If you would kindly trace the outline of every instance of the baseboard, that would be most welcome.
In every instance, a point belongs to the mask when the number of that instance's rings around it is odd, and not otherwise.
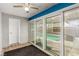
[[[0,56],[3,56],[2,49],[0,49]]]
[[[15,49],[21,48],[26,46],[33,45],[31,44],[28,42],[29,43],[20,44],[20,43],[18,44],[14,44],[6,48],[3,48],[3,52],[7,52]]]
[[[31,44],[39,49],[50,56],[54,56],[54,55],[50,53],[45,50],[44,50],[38,46],[31,42],[30,41]]]

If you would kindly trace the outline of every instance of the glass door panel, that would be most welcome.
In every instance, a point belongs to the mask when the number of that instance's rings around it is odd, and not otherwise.
[[[37,45],[42,48],[43,44],[43,20],[39,19],[41,20],[36,21],[36,45]]]
[[[70,56],[68,55],[72,56],[76,56],[79,55],[79,8],[75,8],[77,9],[74,9],[67,11],[64,12],[64,40],[65,38],[64,42],[65,50],[65,55]]]
[[[31,23],[31,40],[34,44],[34,29],[35,29],[34,25],[34,21],[32,22]]]
[[[47,25],[47,45],[46,50],[47,50],[51,53],[55,55],[60,55],[60,33],[61,27],[60,23],[61,25],[60,19],[61,21],[61,15],[56,15],[58,16],[52,16],[54,17],[47,18],[47,23],[46,21]]]

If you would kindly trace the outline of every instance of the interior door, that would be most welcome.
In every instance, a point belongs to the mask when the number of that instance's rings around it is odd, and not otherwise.
[[[9,21],[9,45],[16,43],[20,42],[19,41],[19,24],[18,26],[19,22],[18,24],[18,19],[10,18]]]

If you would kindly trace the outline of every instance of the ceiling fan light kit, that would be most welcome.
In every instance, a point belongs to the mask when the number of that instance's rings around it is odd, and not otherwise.
[[[24,9],[27,13],[31,10],[30,9],[40,10],[38,9],[40,8],[33,5],[30,3],[21,3],[23,4],[18,4],[13,6],[13,7],[18,8],[24,8]]]
[[[25,11],[29,11],[29,8],[27,7],[24,8]]]

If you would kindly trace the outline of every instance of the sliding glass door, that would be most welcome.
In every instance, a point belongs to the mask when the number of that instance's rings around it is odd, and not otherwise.
[[[46,50],[54,55],[60,55],[60,44],[61,38],[60,40],[61,36],[60,38],[61,34],[61,30],[60,32],[61,28],[61,21],[60,23],[61,19],[61,15],[56,15],[58,16],[53,16],[46,19],[47,23],[46,21],[47,25],[47,43]]]
[[[79,55],[79,8],[74,8],[76,9],[69,10],[64,12],[64,41],[65,51],[65,55],[70,56],[68,55],[72,56],[77,55],[75,56]]]
[[[31,42],[34,43],[34,29],[35,29],[34,25],[34,21],[32,21],[31,24]]]
[[[34,25],[33,23],[32,26],[32,36],[35,37],[33,41],[35,41],[35,44],[45,50],[53,55],[58,55],[56,56],[61,55],[71,56],[75,56],[79,55],[79,8],[75,8],[70,10],[65,11],[60,14],[46,18],[35,21]]]
[[[36,21],[36,45],[37,45],[42,48],[43,46],[43,20],[39,19],[41,20]]]

